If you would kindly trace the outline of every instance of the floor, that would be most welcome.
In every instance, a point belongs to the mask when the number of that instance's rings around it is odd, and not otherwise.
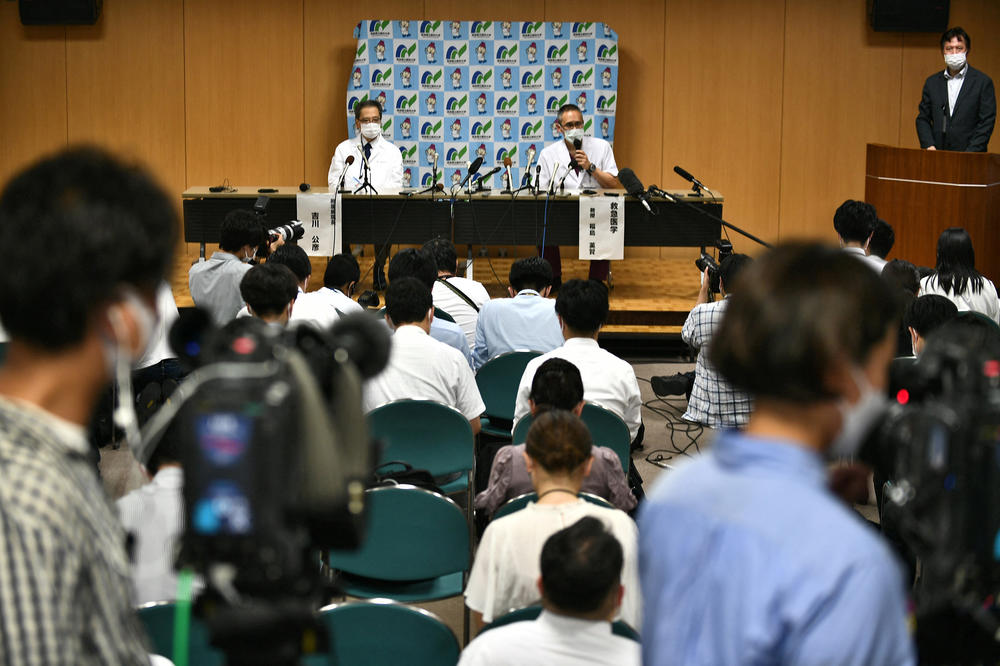
[[[714,432],[681,423],[679,419],[685,407],[685,397],[663,400],[655,396],[649,383],[649,377],[693,370],[693,363],[633,363],[644,402],[643,419],[645,426],[644,449],[632,453],[633,460],[644,481],[644,488],[648,492],[662,474],[668,474],[672,463],[682,457],[710,447]],[[101,470],[107,492],[116,498],[144,483],[144,476],[124,442],[118,450],[108,447],[102,449]],[[463,605],[461,597],[418,605],[436,614],[449,626],[461,642],[463,631]],[[855,507],[868,519],[877,520],[875,507],[869,504]]]

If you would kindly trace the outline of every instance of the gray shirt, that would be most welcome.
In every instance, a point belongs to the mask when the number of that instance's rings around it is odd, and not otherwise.
[[[208,311],[216,325],[222,326],[234,319],[244,304],[240,291],[240,282],[251,266],[240,261],[235,255],[218,250],[208,260],[195,263],[189,271],[189,286],[191,295],[195,305]]]

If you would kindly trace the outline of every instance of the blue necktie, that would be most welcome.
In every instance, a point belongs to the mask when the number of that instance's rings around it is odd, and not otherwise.
[[[371,144],[367,142],[364,146],[365,159],[368,160],[370,159],[371,151]]]

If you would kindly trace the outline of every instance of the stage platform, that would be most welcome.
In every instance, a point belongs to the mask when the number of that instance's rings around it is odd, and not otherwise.
[[[690,254],[689,258],[634,258],[611,262],[612,283],[609,320],[601,335],[602,344],[619,349],[627,356],[654,358],[679,354],[685,348],[679,339],[681,326],[696,300],[699,287],[699,274],[693,263],[699,252],[696,248],[675,249],[676,254]],[[497,248],[491,248],[490,257],[473,256],[473,277],[484,284],[493,298],[507,296],[507,277],[511,263],[517,258],[528,255],[534,250],[530,247],[507,248],[508,257],[500,257]],[[177,257],[172,278],[172,288],[178,307],[193,306],[187,282],[187,270],[198,257],[198,245],[190,243],[183,245]],[[588,262],[575,259],[575,248],[562,248],[563,280],[588,277]],[[371,245],[359,259],[362,276],[360,291],[371,288]],[[321,288],[326,259],[315,256],[310,290]],[[210,257],[214,247],[210,245],[207,253]],[[459,258],[460,268],[465,260]]]

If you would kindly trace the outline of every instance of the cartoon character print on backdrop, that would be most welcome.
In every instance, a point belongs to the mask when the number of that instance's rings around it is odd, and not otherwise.
[[[353,133],[353,105],[369,98],[383,103],[383,135],[400,149],[403,159],[404,187],[422,188],[432,184],[433,156],[437,154],[437,180],[447,186],[464,178],[467,163],[483,156],[483,173],[510,156],[515,184],[520,183],[530,160],[547,144],[561,137],[553,126],[557,109],[565,103],[576,103],[584,112],[585,134],[613,142],[618,80],[618,36],[607,24],[591,22],[368,20],[356,26],[357,48],[347,87],[345,116]],[[485,184],[497,190],[504,187],[502,171]]]

